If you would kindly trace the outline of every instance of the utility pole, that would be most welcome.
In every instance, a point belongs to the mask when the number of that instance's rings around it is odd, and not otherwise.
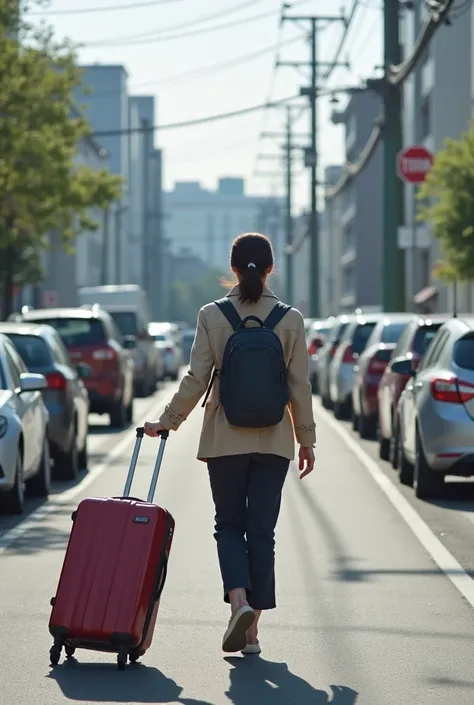
[[[281,21],[291,21],[299,23],[306,22],[310,24],[310,47],[311,51],[309,64],[310,72],[310,86],[301,88],[300,95],[308,97],[310,106],[310,145],[305,154],[305,166],[310,169],[310,209],[309,224],[310,246],[309,279],[309,298],[310,306],[309,315],[315,318],[319,317],[319,223],[317,207],[317,187],[318,153],[317,117],[318,69],[323,66],[333,65],[326,62],[319,62],[317,56],[317,34],[320,23],[328,24],[336,21],[346,23],[344,16],[327,16],[311,15],[309,16],[283,16]],[[308,66],[308,62],[278,62],[277,66]],[[346,62],[337,65],[348,66]]]
[[[293,238],[292,194],[292,151],[293,147],[292,140],[292,114],[291,107],[287,105],[286,142],[286,201],[286,235],[285,239],[286,243],[285,254],[286,271],[285,269],[286,279],[285,287],[286,289],[286,300],[290,305],[293,304],[293,266],[291,249]]]
[[[397,154],[402,148],[401,90],[393,86],[387,81],[390,65],[398,65],[401,61],[401,53],[399,31],[399,3],[392,0],[384,0],[384,57],[385,77],[383,93],[384,111],[383,170],[384,174],[383,197],[383,246],[382,267],[383,281],[382,285],[383,299],[383,309],[388,312],[405,310],[405,262],[404,251],[398,247],[398,229],[403,221],[403,185],[396,172],[396,162]]]
[[[101,254],[101,284],[104,285],[108,284],[109,260],[109,242],[110,238],[109,221],[109,208],[105,207],[103,211],[103,230]]]
[[[149,160],[150,156],[149,135],[149,122],[146,118],[141,120],[142,128],[142,147],[143,175],[142,177],[143,201],[142,249],[142,285],[149,297],[149,289],[150,279],[149,274],[150,270],[149,255],[150,257],[149,246],[149,207],[150,203],[149,194],[149,173],[150,169]]]

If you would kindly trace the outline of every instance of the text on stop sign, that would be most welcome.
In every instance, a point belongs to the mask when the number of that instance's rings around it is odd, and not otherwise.
[[[426,158],[421,158],[403,157],[401,161],[402,170],[406,173],[425,173],[429,171],[432,163],[430,159]]]

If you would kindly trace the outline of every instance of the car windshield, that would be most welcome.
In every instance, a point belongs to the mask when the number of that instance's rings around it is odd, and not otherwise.
[[[167,340],[166,336],[164,335],[159,334],[154,336],[154,340],[157,342],[166,342]]]
[[[56,329],[66,347],[73,347],[102,345],[106,343],[106,337],[104,327],[101,321],[95,318],[72,318],[53,318],[40,320],[43,323],[49,324]],[[40,322],[36,318],[34,322]]]
[[[352,349],[354,353],[359,354],[363,351],[372,331],[375,326],[375,322],[371,323],[367,323],[363,324],[357,326],[353,334],[352,343]]]
[[[416,332],[413,344],[413,352],[417,353],[419,356],[423,356],[437,333],[442,324],[438,323],[419,327]]]
[[[124,336],[130,335],[137,336],[137,322],[135,313],[132,311],[111,311],[109,312],[121,334]]]
[[[399,322],[395,323],[391,323],[384,326],[382,331],[381,340],[382,343],[397,343],[400,336],[407,324],[406,322]]]
[[[49,348],[45,341],[40,336],[17,334],[7,334],[12,341],[29,370],[42,369],[52,366],[52,356]]]

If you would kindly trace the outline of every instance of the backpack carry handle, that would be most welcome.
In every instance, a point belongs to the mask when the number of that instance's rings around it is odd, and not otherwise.
[[[255,321],[256,322],[263,328],[265,327],[264,324],[261,319],[253,315],[250,315],[246,317],[240,322],[239,327],[241,329],[246,327],[246,323],[251,320]]]

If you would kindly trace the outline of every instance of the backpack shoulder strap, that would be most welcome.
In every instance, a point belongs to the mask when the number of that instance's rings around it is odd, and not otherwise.
[[[236,309],[227,296],[221,299],[214,302],[218,307],[226,318],[232,327],[235,332],[242,322],[242,321]]]
[[[280,322],[288,312],[291,308],[291,306],[283,303],[282,302],[278,302],[267,317],[264,322],[264,327],[273,330]]]

